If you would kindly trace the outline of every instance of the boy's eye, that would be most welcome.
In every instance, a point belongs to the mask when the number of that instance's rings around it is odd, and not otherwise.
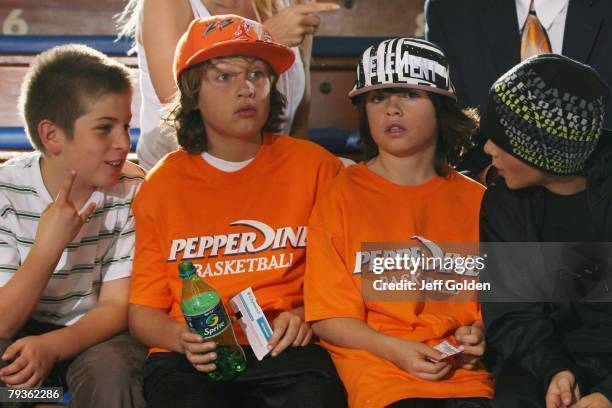
[[[418,98],[420,97],[420,93],[418,91],[414,90],[407,90],[407,91],[403,93],[403,97],[410,99]]]
[[[385,97],[385,95],[381,93],[374,93],[371,97],[370,101],[374,103],[378,103],[384,101]]]
[[[224,73],[222,73],[217,76],[217,78],[218,80],[223,81],[227,81],[231,78],[230,74]]]
[[[109,133],[112,129],[112,125],[108,124],[106,125],[101,125],[96,127],[95,129],[102,133]]]
[[[249,77],[252,79],[261,79],[265,77],[266,76],[264,72],[261,70],[257,69],[249,72]]]

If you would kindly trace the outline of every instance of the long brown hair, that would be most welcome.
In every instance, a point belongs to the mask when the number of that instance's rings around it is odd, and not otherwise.
[[[461,156],[474,146],[474,137],[478,129],[479,121],[479,116],[476,109],[460,109],[454,100],[446,96],[430,92],[427,93],[435,109],[438,128],[438,136],[434,159],[434,169],[439,176],[447,176],[449,172],[449,166],[456,166]],[[372,136],[366,110],[366,103],[368,92],[355,97],[353,103],[358,110],[359,122],[360,142],[364,150],[364,157],[366,161],[376,157],[379,153],[378,147]],[[383,92],[405,92],[405,88],[388,88]]]

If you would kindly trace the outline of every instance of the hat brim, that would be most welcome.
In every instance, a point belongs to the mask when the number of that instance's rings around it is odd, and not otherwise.
[[[246,56],[259,58],[269,63],[276,74],[279,75],[286,71],[291,67],[295,60],[295,54],[290,48],[273,43],[261,42],[252,42],[232,40],[220,43],[212,47],[198,51],[188,60],[182,70],[177,73],[177,77],[186,69],[205,61],[215,58],[231,56]]]
[[[454,93],[438,88],[432,86],[408,84],[392,83],[386,84],[378,84],[356,89],[351,90],[348,95],[349,99],[354,97],[374,90],[394,88],[398,88],[417,89],[429,92],[440,94],[451,98],[457,101],[457,97]]]

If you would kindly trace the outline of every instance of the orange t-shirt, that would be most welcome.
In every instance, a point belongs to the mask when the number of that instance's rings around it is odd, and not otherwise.
[[[478,241],[478,224],[480,201],[485,190],[482,186],[453,171],[449,179],[436,176],[422,185],[406,187],[395,184],[375,174],[362,163],[350,167],[336,178],[317,203],[310,219],[305,284],[306,321],[345,317],[363,320],[373,329],[384,334],[425,343],[432,346],[446,340],[455,345],[454,332],[458,327],[468,325],[480,318],[480,307],[476,302],[418,302],[364,301],[362,294],[362,273],[356,263],[358,252],[361,260],[362,243],[369,242],[392,243],[407,242],[415,235],[437,243],[465,243]],[[323,342],[331,354],[348,393],[351,407],[382,407],[400,400],[410,398],[445,398],[492,397],[493,389],[490,374],[484,370],[471,371],[457,368],[447,379],[436,382],[425,381],[409,374],[388,361],[367,351],[340,347]]]
[[[164,309],[176,321],[185,321],[180,308],[182,280],[177,273],[180,261],[191,260],[203,278],[218,290],[229,312],[229,298],[248,287],[252,287],[259,303],[270,321],[280,312],[290,310],[303,304],[303,284],[307,223],[317,196],[343,166],[338,159],[316,144],[284,136],[266,134],[260,149],[251,163],[236,172],[224,172],[208,164],[201,155],[177,151],[167,156],[147,177],[133,203],[136,225],[136,245],[129,303]],[[247,344],[246,337],[236,323],[234,327],[239,343]],[[152,352],[168,350],[153,347]]]

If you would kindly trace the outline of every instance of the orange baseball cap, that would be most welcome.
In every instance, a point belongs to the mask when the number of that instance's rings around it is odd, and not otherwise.
[[[182,71],[200,63],[214,58],[228,56],[247,56],[259,58],[269,63],[278,76],[292,66],[295,56],[291,49],[283,45],[274,42],[269,32],[258,22],[235,15],[218,15],[205,18],[199,18],[192,21],[188,29],[181,37],[176,47],[174,59],[174,75],[177,82]]]

